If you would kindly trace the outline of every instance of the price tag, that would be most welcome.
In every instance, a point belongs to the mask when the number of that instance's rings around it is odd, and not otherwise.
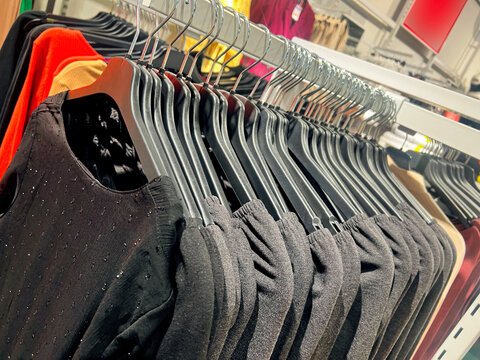
[[[301,14],[303,10],[303,5],[301,4],[297,4],[292,12],[292,16],[291,17],[293,21],[298,21]]]
[[[149,7],[151,3],[151,0],[143,0],[143,5],[147,7]]]

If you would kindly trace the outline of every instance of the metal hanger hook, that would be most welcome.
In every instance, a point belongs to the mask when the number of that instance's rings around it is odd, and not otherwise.
[[[281,63],[276,67],[272,70],[258,79],[249,96],[250,100],[253,96],[256,91],[262,80],[266,79],[267,77],[271,75],[282,67],[287,59],[289,55],[290,49],[290,45],[285,37],[280,35],[281,36],[276,36],[279,38],[284,41],[284,54]],[[266,85],[260,97],[261,98],[262,98],[264,93],[267,88],[267,86]]]
[[[259,59],[249,66],[242,71],[237,78],[235,83],[231,91],[233,93],[235,92],[240,82],[240,81],[245,73],[246,72],[255,66],[263,60],[267,54],[270,48],[271,44],[271,33],[269,29],[264,25],[258,25],[259,27],[265,31],[266,39],[266,43],[265,50],[263,54]]]
[[[179,0],[175,0],[173,8],[169,14],[154,30],[149,36],[145,45],[142,51],[141,57],[139,58],[144,59],[146,52],[149,44],[152,38],[173,16],[176,10],[179,3]],[[131,46],[130,50],[133,51],[133,49],[134,43],[133,46]],[[135,41],[136,43],[136,38],[138,38],[137,34],[136,36]],[[138,1],[140,4],[140,0]]]
[[[247,17],[243,14],[240,13],[239,15],[243,20],[245,24],[245,38],[244,42],[241,47],[232,57],[222,64],[221,68],[216,78],[214,86],[218,86],[221,77],[226,66],[231,62],[243,52],[247,44],[250,37],[251,29],[251,24]]]
[[[213,71],[215,65],[220,59],[223,56],[234,46],[241,32],[241,23],[239,13],[234,10],[233,8],[229,7],[225,8],[232,12],[235,18],[236,28],[236,30],[234,38],[230,45],[223,50],[214,60],[212,64],[209,72],[205,81],[206,84],[210,83],[210,81]]]
[[[196,11],[197,5],[197,0],[193,0],[193,2],[191,6],[191,12],[190,17],[187,23],[184,28],[180,31],[174,39],[172,39],[168,46],[166,50],[162,64],[160,68],[165,69],[171,50],[172,46],[187,30],[190,26],[193,20]],[[149,60],[150,65],[153,60],[153,52],[152,50],[152,55]]]
[[[218,37],[223,26],[224,18],[224,8],[220,1],[218,0],[214,0],[216,4],[219,11],[218,23],[216,25],[217,29],[216,33],[213,38],[209,40],[207,44],[196,54],[192,62],[192,64],[188,73],[187,78],[191,78],[191,76],[193,72],[199,57],[200,57],[213,42],[215,42]]]
[[[185,67],[189,56],[191,52],[203,42],[208,39],[208,38],[213,32],[216,26],[218,17],[218,8],[217,4],[215,0],[210,0],[210,1],[212,5],[212,26],[208,33],[202,38],[198,40],[195,44],[186,51],[185,56],[179,69],[178,75],[179,74],[183,74],[183,71]]]

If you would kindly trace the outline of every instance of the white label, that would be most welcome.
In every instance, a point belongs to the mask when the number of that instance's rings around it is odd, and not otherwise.
[[[149,7],[151,3],[151,0],[143,0],[143,5],[147,7]]]
[[[303,10],[303,6],[301,4],[297,4],[292,12],[292,17],[293,21],[298,21],[299,18]]]

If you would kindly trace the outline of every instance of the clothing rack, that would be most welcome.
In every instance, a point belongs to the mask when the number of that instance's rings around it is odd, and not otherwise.
[[[323,58],[359,77],[423,102],[446,109],[466,117],[480,124],[480,101],[462,94],[453,91],[382,67],[324,47],[299,38],[294,38],[294,42],[302,46],[308,50],[319,55]],[[399,124],[428,136],[464,153],[476,158],[480,158],[480,149],[478,145],[480,141],[480,131],[454,121],[410,103],[404,98],[399,100],[396,120]]]
[[[449,90],[384,68],[333,50],[321,46],[299,38],[294,38],[295,42],[313,53],[359,77],[389,88],[429,104],[441,107],[462,115],[480,123],[480,102],[476,100]],[[447,119],[403,100],[398,105],[397,122],[415,131],[420,132],[464,153],[480,159],[480,131]],[[214,13],[212,2],[208,0],[198,0],[197,7],[192,23],[187,32],[192,35],[202,35],[208,33],[214,22]],[[256,24],[252,24],[250,37],[244,50],[245,55],[258,59],[264,55],[266,40],[265,31]],[[276,67],[280,65],[285,49],[285,44],[280,38],[272,37],[270,48],[262,61],[268,65]],[[235,15],[226,8],[224,14],[224,24],[216,41],[225,44],[231,44],[235,36]],[[165,16],[170,13],[174,2],[159,0],[142,0],[142,7],[152,10],[161,15]],[[171,21],[182,26],[187,23],[191,13],[190,8],[193,2],[187,4],[181,2]],[[239,48],[244,43],[245,35],[243,30],[238,37],[235,48]],[[315,72],[313,67],[304,81],[311,81],[315,79]],[[125,0],[126,2],[136,6],[138,1],[132,0]]]

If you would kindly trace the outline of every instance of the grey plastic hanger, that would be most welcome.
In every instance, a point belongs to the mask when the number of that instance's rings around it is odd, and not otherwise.
[[[142,118],[138,98],[138,93],[140,77],[140,71],[136,65],[129,59],[132,53],[140,32],[139,16],[141,0],[137,0],[137,17],[136,32],[129,50],[125,58],[112,58],[104,71],[94,83],[86,87],[70,91],[67,97],[68,101],[98,94],[104,94],[110,96],[118,106],[142,165],[143,170],[148,180],[152,180],[161,175],[167,175],[166,170],[161,166],[161,161],[155,148],[153,142],[146,129]]]

